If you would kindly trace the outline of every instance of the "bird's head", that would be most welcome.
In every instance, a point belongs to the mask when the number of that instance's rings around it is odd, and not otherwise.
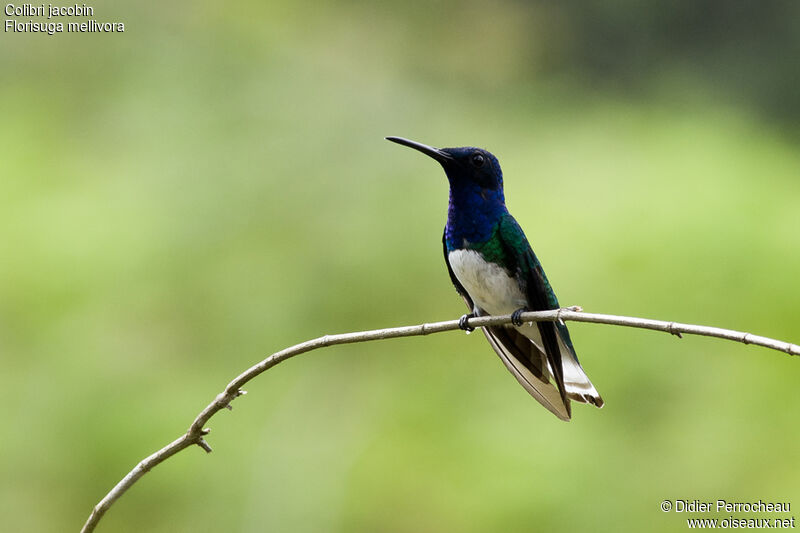
[[[494,155],[483,149],[473,147],[445,148],[439,149],[400,137],[386,137],[387,140],[410,147],[427,155],[439,162],[444,169],[452,189],[494,191],[493,197],[498,194],[502,197],[503,184],[502,173],[498,160]]]

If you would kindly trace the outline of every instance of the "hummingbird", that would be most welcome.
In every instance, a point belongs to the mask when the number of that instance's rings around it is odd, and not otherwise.
[[[561,321],[551,322],[523,323],[519,316],[524,312],[558,309],[559,303],[539,261],[532,249],[522,229],[506,207],[503,186],[503,175],[497,158],[486,150],[473,147],[437,148],[399,137],[385,137],[390,141],[412,148],[436,160],[443,168],[449,182],[449,201],[447,221],[442,238],[444,256],[451,281],[470,311],[459,319],[460,328],[471,332],[468,320],[477,316],[512,314],[512,324],[481,328],[490,344],[507,368],[527,391],[546,408],[563,421],[571,419],[571,400],[602,407],[604,402],[588,378],[579,362],[566,325]]]

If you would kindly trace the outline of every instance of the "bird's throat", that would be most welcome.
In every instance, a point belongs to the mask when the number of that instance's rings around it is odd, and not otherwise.
[[[472,245],[479,245],[490,240],[494,233],[502,215],[506,212],[502,190],[488,190],[475,187],[454,187],[451,184],[449,201],[447,225],[445,231],[446,241],[449,250],[468,248]]]

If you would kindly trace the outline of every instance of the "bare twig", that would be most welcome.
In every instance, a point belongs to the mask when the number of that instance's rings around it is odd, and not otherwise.
[[[198,445],[207,452],[211,452],[211,448],[203,437],[211,430],[203,428],[210,418],[222,409],[229,408],[232,401],[246,392],[240,388],[258,375],[281,362],[294,356],[327,346],[423,335],[459,329],[459,320],[441,322],[324,336],[295,345],[273,354],[236,377],[194,420],[185,434],[138,463],[94,508],[82,529],[82,533],[92,532],[111,505],[117,500],[140,478],[154,467],[180,451],[193,445]],[[714,337],[765,347],[795,355],[800,355],[800,346],[793,344],[753,334],[719,328],[623,316],[588,313],[583,313],[578,306],[547,311],[523,313],[520,318],[525,322],[552,321],[574,321],[623,326],[663,331],[680,337],[682,333]],[[494,326],[512,323],[511,315],[470,318],[467,326],[474,327]]]

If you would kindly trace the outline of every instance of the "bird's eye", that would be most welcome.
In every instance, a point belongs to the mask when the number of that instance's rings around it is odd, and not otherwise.
[[[480,167],[484,165],[485,159],[483,155],[479,153],[476,153],[472,155],[471,159],[472,163],[475,167]]]

